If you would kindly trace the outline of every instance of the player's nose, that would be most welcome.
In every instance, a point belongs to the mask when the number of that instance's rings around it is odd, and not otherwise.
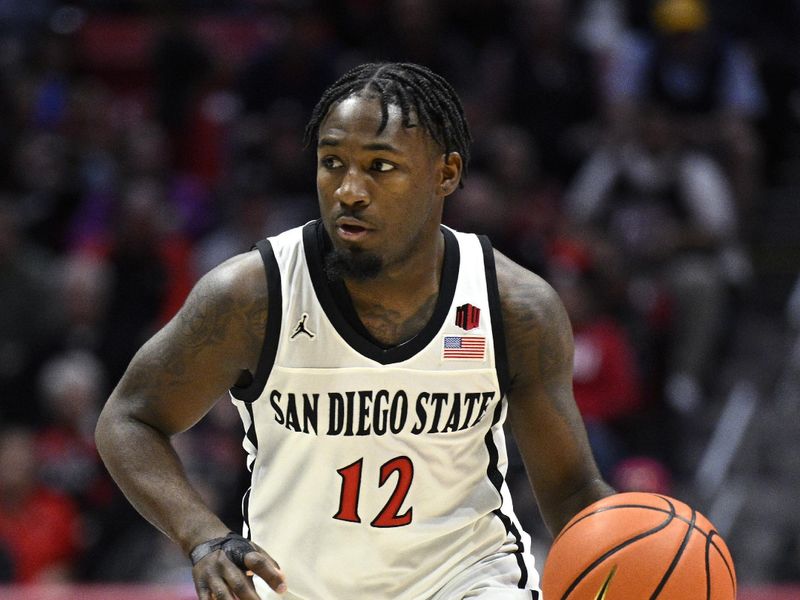
[[[341,180],[340,184],[337,188],[334,195],[336,200],[341,204],[350,206],[359,205],[365,205],[370,203],[370,199],[364,175],[358,172],[357,168],[349,168],[345,173]]]

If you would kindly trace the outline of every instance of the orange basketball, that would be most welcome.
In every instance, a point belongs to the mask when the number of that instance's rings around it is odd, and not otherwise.
[[[587,507],[570,520],[554,541],[545,564],[542,579],[542,588],[545,600],[733,600],[736,596],[736,580],[733,562],[727,546],[710,521],[688,505],[671,497],[649,493],[630,492],[612,495]]]

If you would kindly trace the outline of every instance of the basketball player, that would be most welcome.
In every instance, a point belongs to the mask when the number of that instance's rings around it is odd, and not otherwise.
[[[507,463],[503,426],[507,414],[545,521],[555,533],[582,507],[613,492],[600,478],[572,395],[572,336],[562,304],[547,283],[491,249],[488,240],[441,226],[444,199],[459,186],[469,158],[469,134],[460,103],[449,83],[427,69],[413,64],[365,64],[349,72],[326,91],[313,113],[305,135],[317,148],[317,187],[322,219],[258,243],[256,249],[227,261],[200,279],[178,315],[138,351],[104,409],[97,427],[97,443],[107,466],[134,506],[189,555],[200,600],[287,598],[313,600],[474,598],[500,600],[541,598],[528,537],[518,524],[504,479]],[[243,501],[244,537],[228,531],[188,483],[169,438],[195,424],[228,389],[243,421],[252,484]]]

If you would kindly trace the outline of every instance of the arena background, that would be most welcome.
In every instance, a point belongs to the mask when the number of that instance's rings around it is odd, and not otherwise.
[[[623,0],[304,0],[186,0],[182,2],[9,0],[0,3],[0,555],[0,598],[193,598],[189,566],[177,549],[133,512],[99,463],[91,437],[97,413],[136,349],[177,310],[194,281],[212,267],[260,238],[315,217],[314,156],[301,143],[304,122],[323,89],[348,67],[369,60],[406,60],[425,64],[449,78],[462,97],[473,128],[474,162],[464,188],[448,201],[446,224],[488,234],[499,249],[549,279],[566,300],[576,333],[576,394],[603,472],[617,488],[665,492],[693,504],[715,523],[733,551],[744,600],[800,598],[800,417],[800,232],[800,7],[795,1],[665,0],[659,5]],[[193,481],[235,530],[245,479],[240,425],[229,402],[221,402],[199,425],[175,440]],[[698,34],[707,35],[699,101],[680,104],[655,75],[641,75],[643,49]],[[549,542],[516,457],[508,473],[521,517],[537,541],[536,554],[543,561]]]

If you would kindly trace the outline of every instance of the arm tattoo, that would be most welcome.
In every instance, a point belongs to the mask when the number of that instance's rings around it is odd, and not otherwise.
[[[244,344],[250,352],[258,352],[263,342],[268,314],[268,305],[267,298],[260,294],[249,294],[237,299],[226,293],[217,293],[213,290],[197,288],[194,293],[195,298],[189,300],[177,318],[180,337],[189,348],[198,351],[202,349],[232,341],[233,336],[242,336],[237,345]]]
[[[186,378],[186,362],[183,356],[169,349],[168,344],[162,339],[157,337],[150,340],[131,363],[123,379],[126,386],[134,390],[145,399],[157,398],[177,386]],[[157,369],[152,367],[158,365]]]
[[[231,315],[236,310],[231,299],[227,298],[219,298],[204,290],[198,292],[198,297],[192,302],[188,302],[178,316],[179,326],[182,338],[189,348],[198,349],[214,343],[222,342],[226,334]]]
[[[268,313],[268,303],[266,297],[256,297],[247,303],[243,303],[242,312],[246,321],[246,329],[251,347],[256,348],[259,355],[264,342]]]
[[[195,288],[174,320],[161,332],[152,338],[143,348],[138,359],[133,361],[126,375],[131,386],[147,397],[153,397],[192,382],[197,375],[189,368],[197,355],[207,350],[227,345],[229,350],[222,349],[219,353],[221,357],[231,355],[231,350],[241,356],[252,356],[253,364],[258,359],[265,331],[268,311],[266,298],[257,294],[238,301],[226,293],[217,293],[207,285],[200,284]],[[246,359],[242,359],[241,369],[247,368]]]
[[[502,300],[509,357],[511,361],[512,371],[512,381],[521,376],[532,376],[546,383],[572,368],[572,338],[571,327],[565,311],[553,290],[541,280],[529,280],[522,282],[517,282],[503,290]]]

